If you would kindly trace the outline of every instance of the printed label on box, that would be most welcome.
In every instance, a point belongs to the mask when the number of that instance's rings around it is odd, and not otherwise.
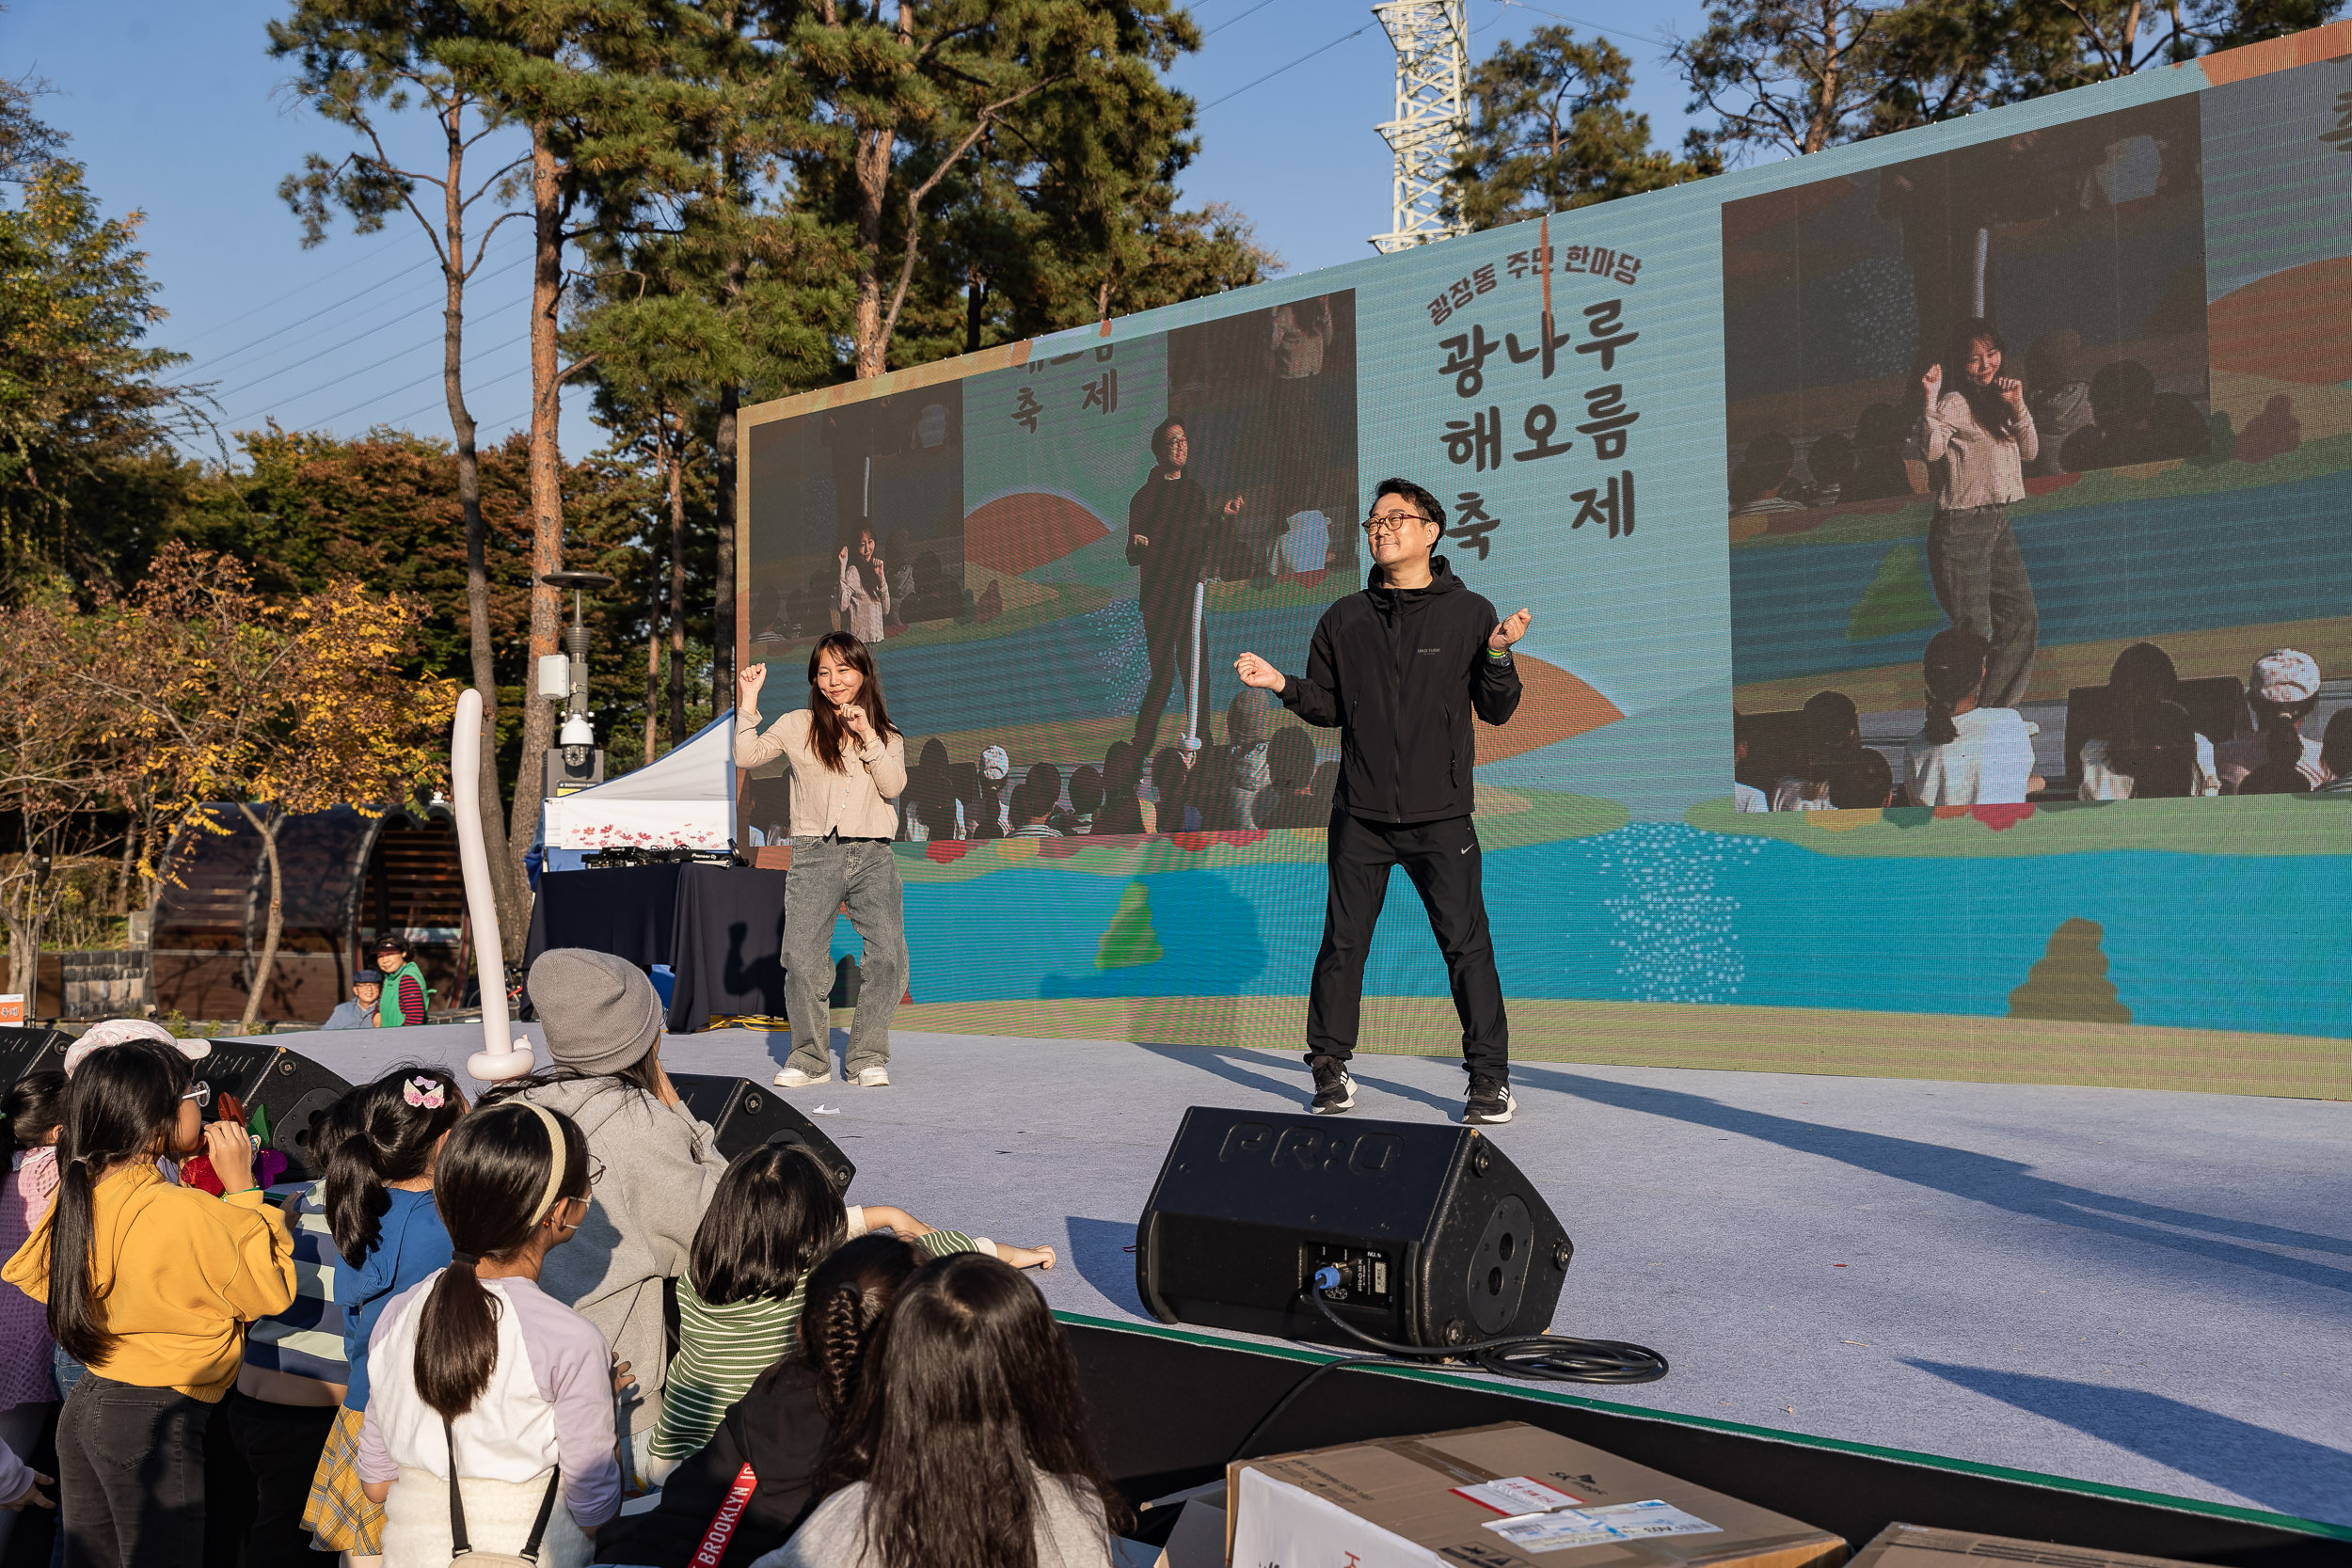
[[[1491,1481],[1453,1488],[1454,1493],[1508,1517],[1581,1505],[1583,1500],[1533,1478],[1523,1476],[1500,1478]]]
[[[1565,1508],[1489,1522],[1485,1526],[1528,1553],[1536,1554],[1614,1542],[1721,1531],[1719,1528],[1658,1499],[1586,1508]]]

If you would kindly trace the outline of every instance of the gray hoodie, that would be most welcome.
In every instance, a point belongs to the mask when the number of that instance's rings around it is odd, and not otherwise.
[[[629,1363],[640,1394],[628,1419],[631,1433],[649,1430],[659,1421],[666,1370],[665,1281],[686,1274],[692,1238],[725,1168],[711,1127],[632,1086],[606,1077],[536,1084],[521,1097],[564,1113],[581,1128],[593,1156],[606,1166],[592,1193],[588,1217],[571,1240],[548,1253],[538,1283],[546,1293],[575,1308],[600,1331],[620,1360]]]

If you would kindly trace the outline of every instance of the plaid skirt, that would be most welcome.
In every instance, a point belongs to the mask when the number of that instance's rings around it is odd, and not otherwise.
[[[345,1407],[339,1409],[312,1479],[301,1524],[313,1534],[315,1546],[366,1556],[380,1555],[385,1520],[384,1508],[366,1499],[356,1467],[363,1414]]]

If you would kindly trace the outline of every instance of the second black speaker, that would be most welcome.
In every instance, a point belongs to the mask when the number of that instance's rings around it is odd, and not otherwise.
[[[800,1144],[816,1155],[834,1178],[836,1187],[845,1193],[855,1174],[855,1165],[820,1129],[781,1097],[745,1078],[708,1074],[671,1073],[670,1080],[693,1116],[713,1127],[720,1154],[729,1160],[750,1148],[763,1145]]]
[[[1489,1138],[1470,1128],[1193,1107],[1184,1116],[1137,1228],[1137,1285],[1143,1303],[1158,1318],[1288,1338],[1347,1343],[1302,1291],[1322,1267],[1337,1268],[1343,1283],[1322,1293],[1343,1319],[1375,1338],[1430,1348],[1545,1330],[1556,1307],[1573,1244],[1544,1198]]]

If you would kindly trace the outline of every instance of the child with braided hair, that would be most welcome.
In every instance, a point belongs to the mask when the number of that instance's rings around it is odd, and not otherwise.
[[[598,1560],[644,1568],[741,1568],[785,1543],[810,1511],[827,1444],[854,1403],[866,1350],[881,1319],[902,1286],[931,1255],[885,1232],[874,1232],[841,1244],[809,1273],[796,1351],[766,1370],[727,1411],[710,1440],[670,1475],[655,1511],[620,1519],[598,1533]]]
[[[657,1484],[710,1438],[725,1413],[764,1370],[789,1353],[807,1292],[810,1269],[847,1241],[885,1227],[934,1256],[980,1251],[1018,1268],[1054,1266],[1051,1247],[1021,1247],[929,1227],[899,1209],[885,1205],[846,1206],[822,1164],[805,1148],[788,1144],[748,1150],[728,1165],[697,1228],[684,1275],[678,1280],[679,1333],[660,1418],[650,1445],[646,1477]]]

